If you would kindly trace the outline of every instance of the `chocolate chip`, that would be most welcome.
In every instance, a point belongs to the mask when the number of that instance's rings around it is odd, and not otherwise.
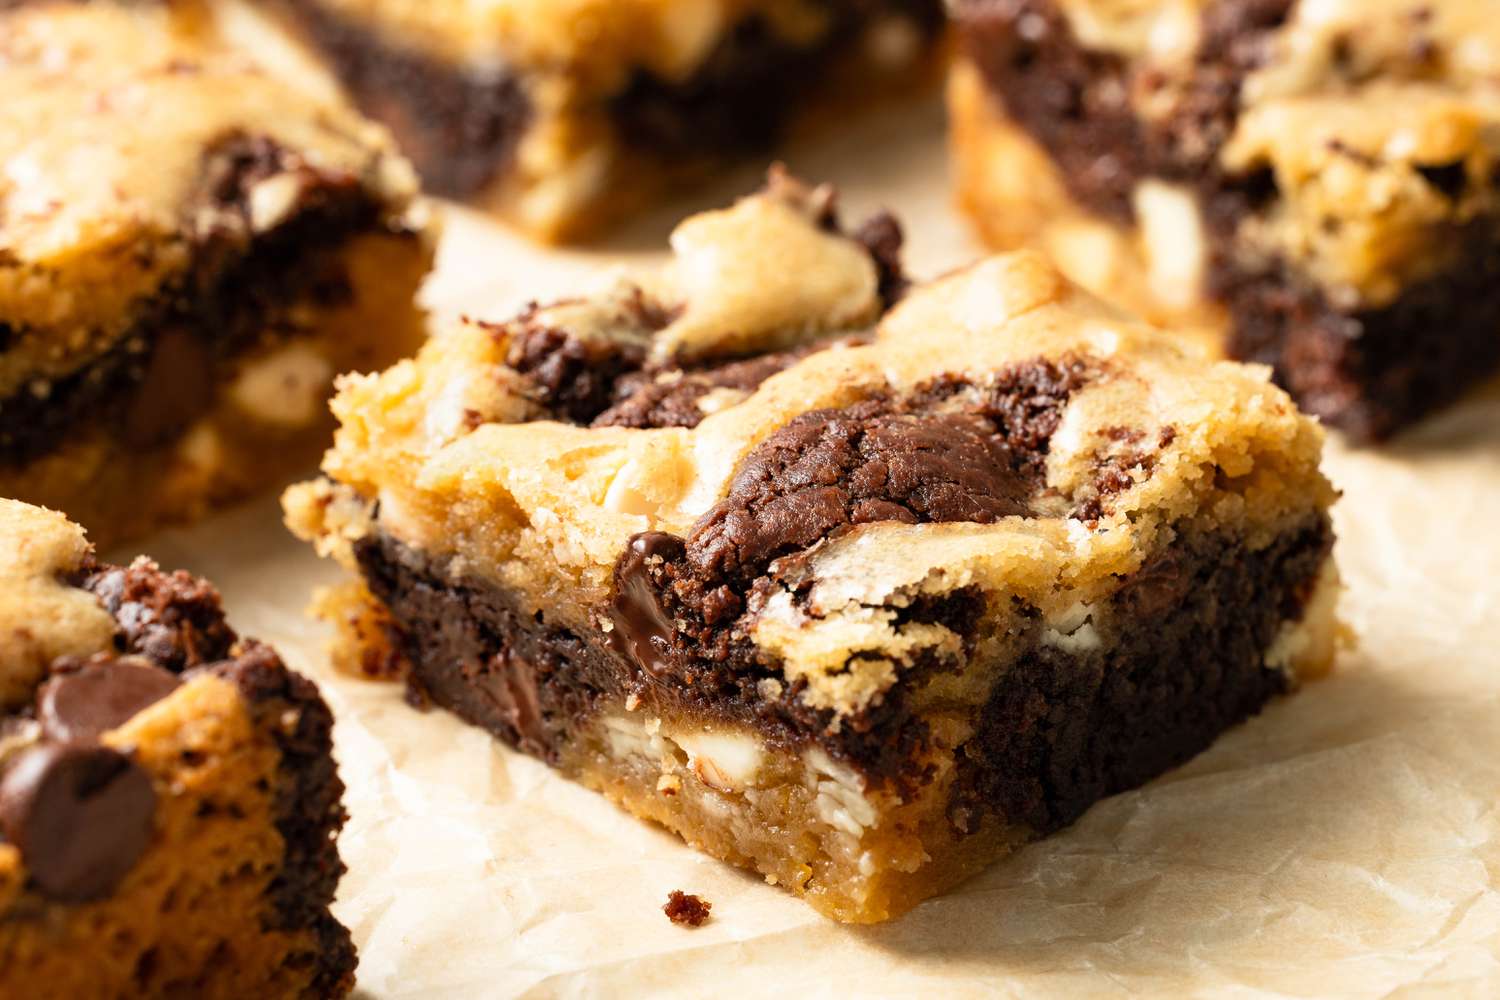
[[[168,695],[182,683],[177,676],[140,658],[123,658],[110,661],[89,663],[74,671],[53,675],[38,692],[37,715],[47,739],[57,742],[92,743],[102,734],[123,724],[140,711]]]
[[[20,851],[33,884],[44,894],[59,901],[79,902],[106,897],[135,864],[151,838],[155,796],[149,776],[124,753],[100,745],[46,744],[28,751],[9,769],[0,785],[0,830]]]
[[[550,743],[541,708],[535,668],[512,649],[507,647],[489,660],[481,680],[476,681],[476,687],[488,694],[502,716],[515,730],[516,744],[522,751],[544,759],[548,756]]]
[[[171,327],[160,332],[141,376],[136,397],[123,422],[124,439],[130,446],[145,448],[156,446],[181,434],[184,427],[208,410],[214,399],[214,358],[209,343],[188,328]]]
[[[615,594],[611,602],[611,616],[615,627],[609,634],[610,644],[630,662],[638,664],[650,674],[661,668],[663,659],[657,645],[671,645],[674,629],[671,619],[662,610],[650,578],[649,568],[652,562],[670,561],[681,557],[684,550],[683,539],[663,532],[644,532],[633,537],[615,569]]]

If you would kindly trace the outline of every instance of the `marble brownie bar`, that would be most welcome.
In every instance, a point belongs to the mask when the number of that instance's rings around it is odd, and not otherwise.
[[[1074,279],[1133,308],[1226,331],[1230,355],[1269,364],[1303,407],[1360,440],[1382,439],[1500,369],[1500,26],[1493,6],[1464,0],[1206,0],[1125,4],[1086,0],[960,0],[953,6],[962,57],[950,81],[950,100],[961,201],[993,244],[1045,243]]]
[[[235,636],[212,585],[182,572],[167,573],[145,558],[123,567],[97,562],[82,530],[59,513],[0,499],[0,994],[17,997],[236,996],[321,998],[346,994],[352,984],[356,956],[349,935],[327,908],[343,869],[334,838],[344,820],[341,784],[331,754],[331,714],[311,682],[286,668],[269,647]]]
[[[488,0],[461,5],[414,0],[279,0],[291,24],[331,66],[361,107],[390,125],[433,193],[474,201],[544,240],[584,237],[683,183],[731,160],[764,151],[811,112],[828,119],[835,110],[910,88],[931,77],[944,20],[940,0]]]
[[[338,371],[379,369],[415,349],[423,332],[413,295],[432,257],[410,166],[394,150],[386,133],[349,108],[316,100],[221,49],[201,21],[146,5],[37,3],[0,16],[0,238],[0,493],[67,511],[102,547],[292,475],[315,461],[332,428],[324,403]]]
[[[405,670],[414,691],[725,860],[755,869],[840,921],[879,922],[945,889],[1026,841],[1066,826],[1099,798],[1140,784],[1207,747],[1218,734],[1331,662],[1337,585],[1319,430],[1259,368],[1192,357],[1170,335],[1123,317],[1072,287],[1035,252],[995,257],[908,291],[888,309],[876,258],[832,224],[825,195],[779,180],[766,192],[681,224],[666,272],[496,323],[468,322],[435,337],[414,361],[344,383],[334,405],[342,423],[320,479],[288,491],[290,527],[358,572],[362,581],[324,599],[349,663],[372,674]]]

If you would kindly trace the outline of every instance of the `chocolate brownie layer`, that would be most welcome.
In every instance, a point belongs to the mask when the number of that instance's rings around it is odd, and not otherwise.
[[[1128,578],[1102,618],[1113,623],[1106,648],[1079,654],[1038,643],[1011,667],[979,714],[976,734],[963,755],[948,817],[959,833],[971,832],[985,813],[1044,832],[1069,824],[1098,798],[1135,786],[1188,759],[1287,687],[1286,674],[1265,664],[1264,653],[1278,627],[1299,617],[1333,539],[1327,522],[1321,520],[1258,551],[1217,535],[1191,535]],[[402,544],[386,538],[362,542],[357,553],[367,582],[397,620],[416,691],[527,753],[557,764],[574,735],[589,725],[600,702],[616,704],[633,695],[652,711],[685,711],[690,717],[752,725],[771,746],[798,748],[816,744],[876,782],[914,789],[923,775],[899,771],[929,735],[897,694],[833,733],[828,713],[809,710],[788,690],[773,698],[761,682],[774,674],[722,625],[718,644],[693,656],[679,649],[643,664],[599,633],[584,635],[519,613],[516,597],[474,576],[457,582]],[[912,617],[941,622],[971,641],[983,602],[979,595],[961,594],[910,611]],[[621,560],[627,574],[638,561],[639,551]],[[646,558],[662,556],[647,540]],[[669,540],[666,555],[682,551]]]
[[[1279,193],[1270,170],[1228,173],[1220,159],[1242,113],[1241,89],[1248,76],[1267,65],[1274,33],[1286,26],[1297,10],[1296,0],[1213,0],[1202,9],[1192,67],[1168,94],[1168,78],[1130,64],[1122,55],[1083,46],[1056,0],[963,0],[956,9],[964,51],[1004,106],[1005,115],[1045,148],[1073,200],[1104,219],[1127,225],[1136,222],[1132,198],[1143,180],[1160,179],[1193,191],[1210,245],[1204,278],[1207,293],[1228,308],[1231,324],[1228,346],[1233,357],[1267,363],[1304,408],[1359,440],[1381,439],[1450,400],[1500,365],[1500,306],[1492,296],[1500,231],[1494,218],[1478,219],[1433,237],[1445,245],[1462,244],[1454,264],[1401,290],[1395,301],[1377,307],[1340,305],[1296,266],[1274,254],[1236,252],[1237,227],[1269,206]],[[1455,202],[1469,180],[1461,162],[1421,167],[1418,172],[1435,192]],[[1413,62],[1420,62],[1423,40],[1420,17],[1413,22]],[[1138,110],[1167,101],[1171,113],[1147,119]]]
[[[1500,362],[1500,219],[1474,223],[1452,238],[1462,245],[1458,265],[1406,289],[1397,301],[1384,308],[1347,313],[1332,307],[1324,294],[1281,267],[1259,272],[1220,267],[1213,275],[1215,293],[1228,304],[1235,319],[1230,345],[1234,356],[1271,365],[1277,377],[1298,399],[1301,406],[1361,440],[1383,439],[1492,375]]]
[[[236,358],[248,350],[299,333],[286,312],[296,304],[338,305],[352,294],[338,251],[349,238],[375,228],[383,209],[354,176],[322,173],[264,137],[236,134],[222,141],[202,159],[197,199],[183,209],[197,223],[191,232],[194,263],[179,281],[159,292],[117,347],[73,374],[47,382],[33,382],[0,402],[0,464],[20,465],[52,450],[77,427],[105,424],[121,427],[125,444],[148,449],[176,436],[213,403],[213,386],[233,371]],[[254,231],[252,192],[257,183],[276,175],[295,176],[301,185],[287,221],[261,236]]]
[[[642,70],[612,102],[611,113],[626,144],[665,158],[708,155],[738,156],[774,145],[806,94],[817,87],[837,51],[851,43],[860,29],[882,16],[901,15],[929,36],[935,35],[942,23],[941,5],[921,0],[828,0],[814,5],[829,23],[814,45],[794,45],[780,37],[763,16],[752,16],[734,27],[689,79],[674,83]]]
[[[1021,657],[980,713],[978,729],[961,761],[949,819],[962,829],[988,810],[1043,833],[1072,823],[1100,798],[1137,786],[1201,753],[1226,729],[1252,715],[1288,686],[1287,674],[1264,664],[1265,651],[1284,622],[1298,620],[1333,541],[1329,524],[1323,519],[1256,552],[1221,537],[1191,533],[1124,581],[1105,617],[1114,624],[1105,649],[1080,655],[1041,643]]]
[[[435,194],[463,198],[481,190],[504,171],[533,115],[523,82],[501,68],[481,76],[447,64],[409,48],[388,43],[379,34],[313,0],[288,0],[311,38],[333,64],[344,85],[364,111],[391,126],[428,187]]]

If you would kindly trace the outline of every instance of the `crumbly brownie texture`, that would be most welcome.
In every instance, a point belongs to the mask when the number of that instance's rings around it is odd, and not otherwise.
[[[949,84],[961,202],[996,247],[1040,241],[1073,279],[1138,311],[1223,332],[1232,356],[1268,363],[1304,408],[1362,440],[1379,439],[1446,402],[1500,366],[1500,84],[1500,24],[1485,4],[1463,0],[1210,0],[1114,5],[1093,0],[959,0],[954,9],[962,55]]]
[[[278,479],[313,461],[331,426],[323,404],[336,371],[378,368],[415,349],[422,329],[412,296],[431,259],[428,241],[420,232],[414,177],[382,131],[344,107],[319,103],[217,47],[207,31],[151,7],[41,3],[4,15],[0,28],[0,86],[9,96],[0,109],[0,470],[0,493],[66,510],[106,545]]]
[[[669,893],[668,901],[663,907],[663,911],[674,924],[694,928],[702,926],[710,919],[712,904],[695,895],[686,893],[680,890],[674,890]]]
[[[212,586],[183,572],[167,574],[145,559],[119,567],[96,562],[81,529],[51,511],[0,499],[0,864],[0,994],[31,997],[195,996],[328,997],[351,989],[356,956],[349,935],[327,909],[343,869],[334,839],[343,822],[342,789],[331,754],[331,714],[311,682],[285,668],[272,650],[231,631]]]
[[[466,4],[429,3],[418,0],[280,0],[293,25],[330,63],[360,107],[390,125],[434,193],[476,201],[548,241],[587,235],[656,196],[735,157],[764,151],[800,120],[906,89],[931,75],[943,21],[941,0],[487,0]]]
[[[291,527],[359,572],[362,582],[324,598],[324,611],[344,624],[341,655],[368,674],[404,670],[414,691],[676,832],[711,854],[755,869],[839,920],[880,921],[957,882],[1020,843],[1068,824],[1099,797],[1137,785],[1205,748],[1217,734],[1331,660],[1336,586],[1318,430],[1259,369],[1190,357],[1167,335],[1123,318],[1074,289],[1035,253],[993,258],[911,291],[887,309],[873,256],[830,224],[820,196],[782,180],[765,193],[683,224],[666,275],[493,324],[459,325],[383,376],[347,380],[335,404],[342,426],[320,479],[286,494]],[[758,382],[718,386],[699,395],[694,419],[601,420],[635,384],[636,357],[658,366],[650,384],[671,387],[754,361]],[[537,362],[531,347],[542,329],[555,357],[593,357],[588,367]]]

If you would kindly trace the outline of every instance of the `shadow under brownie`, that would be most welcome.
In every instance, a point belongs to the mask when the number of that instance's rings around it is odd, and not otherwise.
[[[412,299],[431,259],[410,166],[395,153],[385,133],[344,106],[325,104],[263,73],[195,27],[151,5],[37,3],[0,16],[0,84],[8,95],[0,117],[0,372],[0,493],[68,511],[104,547],[290,476],[314,461],[331,427],[324,404],[337,371],[377,369],[416,349],[423,320]]]
[[[1216,0],[1200,4],[1153,3],[1106,9],[1083,0],[963,0],[954,7],[962,55],[949,84],[961,202],[993,245],[1041,242],[1075,280],[1138,311],[1223,330],[1234,357],[1269,364],[1302,407],[1361,441],[1385,438],[1500,370],[1500,147],[1495,142],[1500,115],[1500,39],[1492,12],[1464,0],[1313,3],[1294,0]]]
[[[898,264],[899,228],[886,216],[847,233],[828,192],[775,176],[767,190],[679,226],[668,268],[496,323],[462,322],[436,335],[415,361],[345,383],[334,406],[342,424],[321,478],[287,492],[290,527],[359,574],[359,581],[324,597],[322,610],[342,627],[338,655],[355,671],[405,676],[414,695],[450,710],[717,856],[758,871],[840,921],[881,921],[956,883],[1024,842],[1066,826],[1099,798],[1137,785],[1190,757],[1271,698],[1329,667],[1335,635],[1330,486],[1318,471],[1321,433],[1259,369],[1189,356],[1165,333],[1121,317],[1072,287],[1035,253],[998,257],[909,289]]]

